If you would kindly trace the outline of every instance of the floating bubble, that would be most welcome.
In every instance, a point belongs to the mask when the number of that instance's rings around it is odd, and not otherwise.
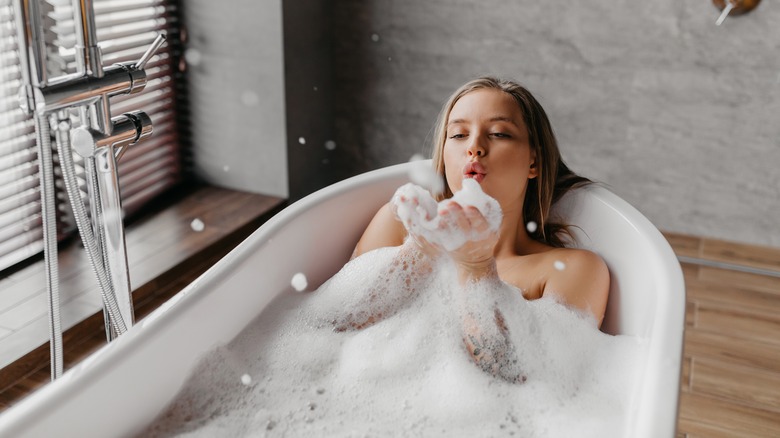
[[[241,101],[245,106],[249,107],[253,107],[258,105],[260,101],[259,96],[253,91],[249,90],[245,90],[241,95]]]
[[[555,269],[561,271],[565,269],[566,267],[565,263],[559,260],[554,261],[554,265]]]
[[[387,59],[388,61],[392,61],[392,57],[388,57]]]
[[[300,136],[298,140],[299,144],[304,145],[306,142],[305,138]]]
[[[194,66],[199,65],[202,61],[202,56],[201,52],[196,49],[192,48],[187,48],[184,53],[184,58],[189,65]]]
[[[535,221],[529,221],[526,225],[526,227],[529,233],[534,233],[537,229],[537,225]]]
[[[334,150],[336,147],[337,146],[335,141],[331,140],[329,140],[325,142],[325,148],[328,150]]]
[[[297,273],[292,277],[291,284],[296,291],[301,292],[305,290],[308,284],[306,276],[302,273]]]
[[[247,385],[247,386],[251,384],[252,380],[251,376],[248,375],[248,374],[244,374],[241,376],[241,380],[242,384]]]
[[[444,188],[443,180],[428,163],[424,161],[426,159],[420,154],[414,154],[409,161],[414,163],[410,168],[408,175],[411,182],[424,188],[430,192],[434,196],[443,192]]]
[[[318,91],[318,87],[316,86],[314,86],[313,89],[314,91]]]
[[[375,33],[371,35],[371,38],[373,42],[378,42],[380,40],[380,36],[377,34]]]
[[[230,166],[228,165],[224,165],[223,167],[223,171],[225,172],[229,172],[230,170]]]
[[[203,221],[198,218],[192,220],[190,225],[193,231],[200,232],[204,230],[205,229],[205,225]]]
[[[110,224],[120,222],[122,222],[124,218],[124,213],[121,209],[109,208],[104,210],[100,220],[104,224]]]

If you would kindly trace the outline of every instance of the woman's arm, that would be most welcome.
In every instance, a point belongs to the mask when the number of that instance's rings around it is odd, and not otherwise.
[[[368,269],[373,275],[357,278],[352,277],[349,271],[356,269],[355,266],[346,267],[334,277],[328,286],[333,289],[354,290],[354,284],[363,284],[363,292],[358,296],[343,296],[333,322],[336,330],[363,329],[393,314],[424,285],[432,271],[431,250],[425,248],[417,241],[407,237],[406,229],[396,217],[392,204],[388,202],[375,215],[355,247],[350,264],[379,264]],[[386,255],[378,255],[367,260],[356,260],[359,256],[381,248],[394,249]],[[341,280],[352,284],[341,287]]]
[[[359,240],[353,252],[352,259],[372,250],[383,247],[390,247],[402,245],[406,236],[406,231],[403,225],[396,217],[392,209],[391,203],[387,203],[377,212]]]
[[[502,281],[499,277],[494,256],[494,250],[499,238],[498,230],[491,230],[485,218],[478,209],[472,206],[462,206],[455,202],[451,202],[438,212],[443,219],[441,223],[445,231],[459,230],[462,232],[471,231],[470,235],[476,237],[448,253],[455,265],[458,275],[455,295],[461,317],[464,343],[467,350],[476,364],[483,370],[503,379],[515,383],[523,383],[526,377],[520,365],[515,348],[510,339],[509,330],[498,303],[512,296],[522,300],[522,295],[513,287]]]

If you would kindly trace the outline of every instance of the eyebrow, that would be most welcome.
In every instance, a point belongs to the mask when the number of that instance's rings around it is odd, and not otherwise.
[[[510,123],[516,126],[517,126],[517,123],[512,119],[508,117],[504,116],[494,116],[489,119],[490,122],[501,121]],[[449,121],[447,125],[448,126],[455,124],[465,123],[468,121],[464,119],[455,119],[450,121]]]

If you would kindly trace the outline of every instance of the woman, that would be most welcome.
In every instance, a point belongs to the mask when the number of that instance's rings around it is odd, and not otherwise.
[[[602,259],[591,251],[563,247],[568,234],[565,224],[552,223],[549,218],[551,206],[571,188],[590,182],[570,171],[562,161],[552,129],[543,108],[527,90],[514,82],[486,77],[468,82],[457,90],[445,104],[437,122],[433,159],[435,170],[445,181],[444,200],[461,190],[464,179],[475,179],[486,194],[497,200],[503,212],[503,219],[498,232],[483,233],[481,238],[450,251],[426,241],[421,236],[410,233],[396,215],[393,203],[388,203],[376,214],[356,246],[355,256],[383,247],[403,246],[401,253],[429,263],[439,257],[449,257],[456,265],[460,284],[464,286],[474,282],[500,280],[516,287],[528,301],[551,295],[564,304],[591,314],[599,326],[604,316],[609,287],[609,272]],[[495,308],[495,326],[492,331],[468,317],[464,319],[464,343],[475,361],[485,369],[510,380],[525,379],[506,367],[513,348],[508,343],[500,310]],[[486,218],[475,208],[448,201],[438,214],[462,231],[487,229]],[[358,328],[371,323],[383,315],[377,313],[364,323],[351,325]]]

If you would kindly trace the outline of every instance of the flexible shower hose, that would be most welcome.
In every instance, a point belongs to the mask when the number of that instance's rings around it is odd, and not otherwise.
[[[37,138],[39,160],[39,175],[41,195],[41,207],[44,248],[45,272],[48,296],[51,366],[52,381],[62,375],[63,365],[62,334],[61,322],[58,271],[57,242],[56,207],[54,189],[53,161],[49,123],[47,117],[43,115],[35,115],[34,120]]]
[[[121,315],[113,285],[109,280],[100,250],[97,246],[97,242],[87,215],[86,208],[81,197],[81,193],[76,178],[69,133],[70,125],[69,120],[60,120],[56,135],[57,145],[66,188],[78,230],[87,253],[90,264],[99,282],[102,298],[113,328],[117,335],[123,334],[128,329]]]

